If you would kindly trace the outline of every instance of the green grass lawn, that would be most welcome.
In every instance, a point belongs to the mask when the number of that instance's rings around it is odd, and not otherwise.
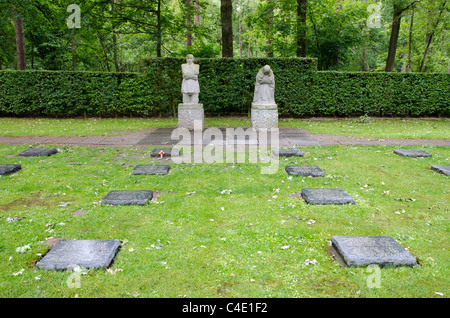
[[[313,120],[309,119],[282,119],[279,120],[279,127],[295,127],[304,129],[311,133],[377,138],[399,138],[450,139],[450,119],[425,120],[421,119],[370,119],[366,118]],[[124,133],[159,127],[177,127],[177,118],[165,118],[143,119],[129,118],[107,119],[96,118],[80,119],[56,119],[36,118],[32,119],[12,118],[0,118],[0,136],[25,136],[29,135],[40,136],[114,136]],[[251,127],[250,118],[206,118],[205,127]]]
[[[449,177],[430,170],[432,164],[449,164],[450,151],[448,147],[424,146],[415,148],[432,153],[433,157],[416,159],[394,155],[392,146],[348,146],[302,147],[305,157],[282,159],[276,174],[260,174],[261,164],[241,163],[170,163],[172,170],[168,176],[131,176],[132,168],[138,164],[161,163],[149,157],[152,148],[110,148],[60,147],[61,153],[48,157],[16,157],[28,145],[0,145],[0,163],[20,163],[23,169],[15,174],[0,177],[0,296],[7,297],[290,297],[449,297],[450,278],[449,235]],[[370,275],[366,268],[343,268],[329,256],[329,244],[333,235],[390,235],[418,259],[419,265],[415,267],[381,268],[381,288],[370,288],[367,283]],[[81,277],[80,288],[69,288],[67,282],[72,273],[37,270],[35,264],[50,249],[46,242],[50,237],[68,239],[119,239],[123,244],[110,270],[88,270]],[[357,200],[355,205],[312,206],[295,196],[303,187],[340,187]],[[110,190],[145,190],[154,190],[158,196],[147,206],[103,206],[98,203]],[[285,165],[319,165],[327,174],[324,178],[288,177],[284,170]],[[148,127],[146,121],[117,120],[92,131],[118,130]],[[59,128],[71,126],[77,131],[77,120],[70,125],[59,121]],[[0,136],[9,129],[1,125]],[[48,132],[43,121],[41,131]]]

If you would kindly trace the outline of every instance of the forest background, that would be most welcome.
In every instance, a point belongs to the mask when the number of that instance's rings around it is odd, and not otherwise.
[[[318,59],[318,70],[385,72],[411,72],[450,73],[449,4],[446,0],[216,0],[0,0],[0,69],[126,72],[141,72],[145,58],[164,57],[183,57],[188,53],[193,53],[196,58],[209,58],[232,57],[236,58],[269,57],[308,57]],[[72,4],[79,6],[79,25],[69,27],[71,17],[78,12],[67,8]]]

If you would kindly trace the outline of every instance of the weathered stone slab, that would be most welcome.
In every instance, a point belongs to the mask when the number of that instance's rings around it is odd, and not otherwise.
[[[203,130],[204,126],[204,113],[203,104],[182,104],[184,103],[178,105],[178,128],[186,128],[190,130]]]
[[[337,257],[342,259],[347,266],[367,266],[373,264],[381,266],[413,266],[417,264],[417,259],[413,256],[391,237],[387,236],[333,236],[332,241],[331,250]]]
[[[431,166],[432,170],[434,170],[438,172],[446,175],[450,175],[450,165],[433,165]]]
[[[354,199],[342,189],[338,188],[315,188],[311,189],[301,189],[301,195],[305,200],[309,204],[325,205],[326,204],[351,204],[355,203]]]
[[[49,156],[57,153],[59,151],[55,148],[30,148],[26,150],[19,153],[19,156],[23,156],[27,157],[32,156]]]
[[[11,174],[20,170],[21,170],[21,165],[19,164],[0,164],[0,175],[4,175]]]
[[[163,149],[159,148],[161,149],[153,149],[151,153],[151,157],[161,157],[160,151],[161,152],[162,150],[163,154],[163,158],[171,157],[180,156],[180,149],[172,149],[174,148]]]
[[[120,240],[114,239],[109,239],[105,240],[60,240],[35,266],[40,269],[57,270],[70,270],[77,266],[87,268],[106,268],[110,266],[120,246]]]
[[[251,116],[252,128],[257,129],[255,130],[263,129],[278,128],[278,111],[276,105],[266,105],[260,106],[256,105],[252,105],[251,112]]]
[[[285,170],[289,175],[302,176],[322,177],[325,176],[325,175],[324,171],[317,166],[287,166],[286,165]]]
[[[144,205],[153,198],[153,191],[149,190],[142,190],[132,191],[128,190],[122,191],[116,191],[118,190],[109,192],[101,201],[101,204],[110,205]]]
[[[394,153],[402,156],[413,157],[430,157],[433,156],[429,153],[421,150],[411,149],[394,149]]]
[[[170,166],[168,165],[138,165],[133,169],[132,174],[137,175],[163,175],[168,174],[170,170]]]
[[[286,149],[276,149],[272,150],[273,155],[283,157],[295,157],[293,156],[303,157],[304,155],[302,151],[300,149],[296,148],[290,148]]]

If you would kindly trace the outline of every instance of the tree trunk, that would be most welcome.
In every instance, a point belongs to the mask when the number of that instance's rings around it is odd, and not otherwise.
[[[157,7],[157,13],[156,11],[157,17],[157,44],[156,49],[157,57],[162,57],[161,46],[162,48],[162,31],[161,12],[161,0],[158,0]]]
[[[221,7],[222,41],[222,57],[233,57],[233,41],[232,18],[232,0],[221,0]]]
[[[266,44],[267,47],[266,52],[266,57],[270,58],[273,57],[273,51],[271,35],[272,33],[273,13],[273,9],[274,8],[270,7],[268,13],[268,20],[269,22],[267,26],[267,30],[268,30],[267,34],[269,38],[267,39]],[[267,0],[267,2],[271,2],[274,0]]]
[[[16,43],[17,65],[17,69],[20,70],[25,70],[26,68],[26,58],[25,43],[25,39],[23,31],[23,23],[22,19],[16,11],[14,20],[15,24],[15,31]]]
[[[364,72],[368,71],[367,56],[367,49],[368,48],[364,47],[362,49],[362,71]]]
[[[72,43],[72,68],[74,72],[76,70],[75,61],[75,51],[74,34],[74,28],[71,29]]]
[[[191,0],[186,0],[186,44],[187,48],[190,48],[192,45],[192,35],[190,27],[191,23],[191,10],[190,8]]]
[[[395,64],[395,60],[398,40],[401,21],[401,16],[403,11],[398,5],[394,4],[394,10],[392,23],[390,39],[389,43],[388,56],[386,61],[385,72],[392,72],[394,68]]]
[[[242,37],[241,39],[242,31],[242,25],[240,20],[239,22],[239,57],[242,58]]]
[[[404,73],[407,71],[407,61],[405,64],[405,60],[407,57],[407,52],[404,52],[402,55],[402,61],[401,72]],[[405,49],[408,45],[408,43],[406,42],[405,43],[404,41],[403,46]]]
[[[297,0],[297,57],[306,57],[306,12],[307,0]]]
[[[113,31],[113,54],[114,64],[116,72],[120,72],[119,60],[118,56],[117,45],[117,37],[115,31]]]
[[[427,54],[436,29],[440,21],[441,15],[442,17],[442,12],[444,11],[445,7],[447,1],[444,1],[442,5],[442,7],[439,13],[439,15],[435,24],[430,34],[427,34],[427,44],[424,53],[423,57],[419,70],[419,72],[423,72],[422,71]]]
[[[414,15],[414,8],[412,8],[411,13],[411,17],[409,33],[409,42],[408,53],[407,72],[411,72],[412,68],[411,67],[411,63],[412,45],[412,34]]]

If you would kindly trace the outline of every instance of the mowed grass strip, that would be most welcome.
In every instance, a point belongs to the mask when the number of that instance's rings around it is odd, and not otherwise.
[[[4,146],[0,147],[1,163],[20,163],[23,170],[0,178],[0,288],[3,297],[448,297],[449,275],[448,237],[449,185],[448,177],[430,170],[432,164],[448,164],[450,153],[448,147],[413,147],[432,153],[430,158],[409,158],[395,155],[391,146],[348,146],[302,147],[305,157],[280,158],[278,170],[273,174],[260,174],[263,164],[245,163],[169,163],[172,169],[168,175],[148,176],[130,174],[135,165],[168,163],[150,157],[151,148],[113,148],[61,147],[58,154],[48,157],[20,157],[14,156],[28,146]],[[365,268],[342,268],[328,255],[332,235],[376,235],[391,236],[417,258],[420,265],[414,268],[381,268],[381,288],[371,288],[367,281],[372,273]],[[70,288],[67,283],[72,273],[37,270],[34,265],[51,249],[47,242],[51,238],[74,239],[121,239],[122,246],[109,270],[87,270],[80,275],[80,288]],[[356,205],[308,206],[298,195],[302,188],[341,187],[355,199]],[[154,190],[155,198],[147,206],[101,206],[100,201],[110,190]],[[288,165],[317,165],[326,173],[325,177],[289,177],[283,169]]]
[[[450,139],[449,130],[450,120],[445,118],[439,119],[416,119],[410,118],[384,119],[365,117],[356,118],[328,119],[303,119],[279,118],[279,127],[291,127],[303,129],[313,134],[325,134],[374,138]],[[112,136],[116,136],[143,130],[162,127],[177,127],[177,118],[88,118],[66,119],[32,118],[0,118],[0,136]],[[247,117],[233,117],[229,118],[205,118],[205,127],[251,127],[251,120]]]

